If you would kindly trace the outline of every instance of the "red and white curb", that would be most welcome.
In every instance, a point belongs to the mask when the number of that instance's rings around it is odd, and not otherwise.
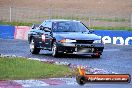
[[[48,86],[50,85],[42,81],[38,80],[15,80],[16,83],[20,84],[23,88],[32,87],[41,87]]]
[[[45,87],[59,85],[78,85],[76,82],[75,78],[49,78],[51,79],[47,79],[33,80],[34,79],[28,80],[14,80],[4,81],[0,81],[0,88],[32,88]]]
[[[2,81],[1,79],[0,84],[0,88],[22,88],[22,85],[12,80],[10,81],[11,80],[7,81],[2,80],[4,81]]]

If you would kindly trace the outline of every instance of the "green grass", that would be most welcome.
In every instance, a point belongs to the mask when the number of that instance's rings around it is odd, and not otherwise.
[[[100,26],[96,26],[92,27],[89,27],[96,30],[100,29],[103,30],[125,30],[132,31],[132,28],[128,27],[114,27],[108,26],[110,27]],[[6,25],[19,26],[32,26],[32,23],[28,23],[20,22],[6,22],[0,21],[0,25]],[[64,18],[67,19],[68,19],[68,18]],[[39,24],[41,23],[36,23]],[[69,18],[69,19],[70,19],[71,18]],[[76,17],[76,19],[77,19],[77,18]],[[34,21],[34,23],[35,23],[35,22]]]
[[[31,23],[18,22],[6,22],[0,21],[0,25],[5,25],[18,26],[31,26],[33,24]]]
[[[97,26],[99,27],[95,26],[94,27],[90,27],[90,29],[103,30],[125,30],[132,31],[132,28],[128,27],[109,27]]]
[[[94,21],[92,20],[96,21],[109,22],[130,22],[130,19],[124,18],[113,17],[113,18],[97,17],[93,17],[81,16],[64,16],[54,15],[50,18],[55,19],[67,19],[80,20],[89,21],[90,20]],[[39,16],[41,17],[37,17],[40,18],[48,18],[48,16]]]
[[[30,60],[23,58],[1,58],[0,56],[0,79],[8,80],[9,79],[33,79],[31,78],[35,79],[42,78],[57,77],[64,77],[66,75],[72,74],[72,72],[70,68],[66,66],[50,64],[42,62],[31,60]]]
[[[118,17],[110,18],[101,18],[97,17],[99,18],[95,17],[94,16],[93,20],[98,21],[111,22],[130,22],[130,20],[125,18],[116,18]]]

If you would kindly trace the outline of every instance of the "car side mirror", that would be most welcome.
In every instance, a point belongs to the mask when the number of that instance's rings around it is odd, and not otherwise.
[[[51,32],[51,28],[46,27],[45,29],[44,27],[44,31],[47,32]]]
[[[36,28],[35,27],[34,23],[31,28],[32,29]]]
[[[41,29],[39,30],[44,30],[44,27],[42,26],[38,27]]]

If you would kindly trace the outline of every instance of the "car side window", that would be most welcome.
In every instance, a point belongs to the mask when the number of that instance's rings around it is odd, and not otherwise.
[[[46,25],[46,24],[45,20],[38,28],[39,30],[43,30],[45,25]]]
[[[40,30],[44,30],[46,28],[51,28],[52,27],[52,23],[49,21],[44,21],[39,27]]]
[[[44,21],[41,25],[44,27],[46,25],[46,21]]]
[[[52,23],[51,21],[46,21],[45,25],[44,26],[44,31],[46,32],[50,32],[51,31]]]
[[[51,28],[52,27],[52,23],[50,21],[46,21],[45,25],[43,26],[46,28]]]
[[[45,21],[39,26],[39,30],[44,30],[46,32],[50,32],[51,30],[52,23],[49,21]]]
[[[41,25],[37,28],[40,30],[43,30],[44,27]]]

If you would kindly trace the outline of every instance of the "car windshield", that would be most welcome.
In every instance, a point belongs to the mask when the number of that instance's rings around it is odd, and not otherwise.
[[[53,32],[89,32],[87,28],[80,22],[75,22],[71,21],[73,22],[69,21],[62,21],[58,22],[53,22],[52,28],[53,26],[52,30],[53,28]]]

